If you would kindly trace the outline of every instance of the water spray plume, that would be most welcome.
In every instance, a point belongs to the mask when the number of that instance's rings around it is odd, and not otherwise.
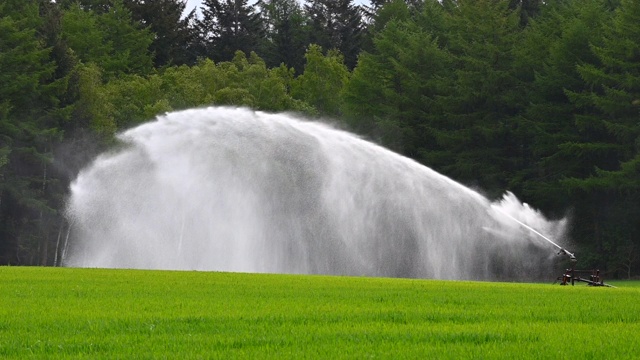
[[[68,266],[325,274],[488,280],[497,279],[527,280],[545,278],[555,260],[549,254],[548,245],[533,241],[522,229],[502,220],[506,215],[559,248],[561,247],[533,228],[555,235],[563,234],[564,222],[548,221],[541,215],[526,208],[511,194],[495,205],[478,193],[422,165],[348,133],[324,124],[298,119],[291,115],[256,112],[247,109],[209,108],[170,113],[119,135],[122,146],[97,158],[72,184],[67,213],[73,225],[64,264]]]
[[[544,235],[528,225],[518,220],[512,216],[505,212],[501,210],[496,206],[491,207],[500,213],[505,216],[514,221],[525,228],[531,231],[535,234],[540,236],[540,237],[556,247],[560,250],[564,250],[562,247]]]
[[[541,233],[530,226],[522,222],[505,212],[494,206],[493,208],[500,213],[505,216],[532,232],[556,247],[559,251],[558,254],[562,254],[568,256],[571,261],[576,262],[577,260],[574,254],[565,249]]]

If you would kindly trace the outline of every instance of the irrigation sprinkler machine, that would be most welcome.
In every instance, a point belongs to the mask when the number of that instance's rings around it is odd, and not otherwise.
[[[601,286],[614,287],[614,286],[604,283],[600,277],[600,273],[598,269],[590,270],[576,270],[575,267],[577,260],[574,254],[560,247],[554,243],[554,245],[559,247],[559,255],[566,255],[570,259],[571,267],[565,270],[564,274],[558,277],[555,282],[560,281],[560,285],[573,285],[577,282],[584,282],[591,286]],[[588,278],[580,276],[588,275]]]
[[[616,287],[612,285],[604,283],[600,276],[600,272],[598,269],[588,270],[580,270],[574,269],[577,263],[577,259],[575,255],[562,247],[538,231],[513,217],[505,212],[499,210],[501,213],[525,228],[531,231],[554,246],[559,250],[558,255],[568,256],[571,265],[561,276],[557,277],[555,282],[560,281],[560,285],[575,285],[576,282],[583,282],[590,286],[595,286]]]

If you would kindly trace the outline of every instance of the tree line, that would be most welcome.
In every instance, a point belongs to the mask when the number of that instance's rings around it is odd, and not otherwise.
[[[583,267],[598,267],[615,277],[630,277],[640,271],[640,2],[632,0],[374,0],[370,6],[357,5],[351,0],[261,0],[251,5],[245,0],[204,0],[199,12],[184,14],[185,0],[30,0],[6,0],[0,3],[0,264],[57,265],[60,261],[59,245],[69,226],[64,218],[64,203],[72,179],[96,154],[114,144],[114,134],[168,111],[206,105],[238,105],[266,111],[296,111],[306,116],[336,119],[345,127],[496,198],[508,189],[552,218],[569,216],[572,249],[578,252]]]

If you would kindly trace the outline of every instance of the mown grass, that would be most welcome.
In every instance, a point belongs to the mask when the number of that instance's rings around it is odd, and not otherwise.
[[[0,267],[0,358],[41,359],[87,358],[131,359],[290,358],[344,358],[485,359],[634,359],[640,357],[640,288],[619,283],[617,289],[531,284],[464,282],[370,278],[157,271]]]

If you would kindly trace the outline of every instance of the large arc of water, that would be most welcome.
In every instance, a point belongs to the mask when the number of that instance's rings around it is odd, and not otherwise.
[[[206,108],[170,113],[118,135],[124,144],[121,148],[100,156],[72,182],[67,214],[73,221],[72,238],[64,264],[68,266],[164,269],[186,269],[255,272],[327,274],[456,279],[528,279],[547,274],[553,258],[552,248],[508,218],[513,218],[552,237],[559,238],[565,223],[550,221],[509,194],[499,203],[494,204],[478,193],[422,165],[348,133],[324,124],[300,120],[288,114],[271,114],[236,108]]]

